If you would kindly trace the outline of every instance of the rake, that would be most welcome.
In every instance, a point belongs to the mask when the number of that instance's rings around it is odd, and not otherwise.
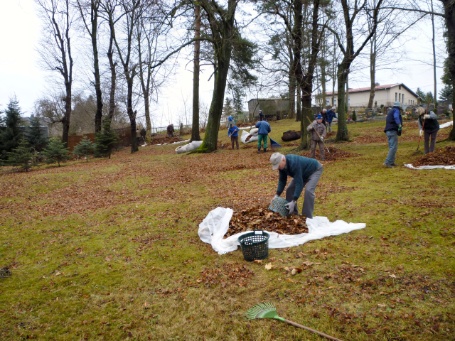
[[[245,314],[248,319],[253,320],[253,319],[266,318],[274,319],[285,322],[299,328],[305,329],[306,330],[317,334],[328,339],[338,341],[342,341],[339,339],[331,336],[311,328],[286,319],[278,315],[276,309],[272,303],[264,302],[265,303],[260,303],[249,309]]]

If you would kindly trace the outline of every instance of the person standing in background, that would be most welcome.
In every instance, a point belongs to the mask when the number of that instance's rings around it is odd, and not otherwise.
[[[427,108],[423,113],[419,115],[418,121],[419,129],[420,136],[424,135],[424,153],[427,154],[433,152],[435,148],[437,133],[440,127],[437,119],[437,115],[432,111],[428,112]]]
[[[389,151],[384,163],[384,167],[391,168],[396,166],[395,162],[396,154],[398,147],[398,136],[401,136],[402,130],[402,125],[401,106],[400,102],[395,102],[393,107],[388,111],[386,118],[386,125],[384,131],[387,137],[388,143]]]
[[[228,130],[228,136],[230,136],[232,149],[234,149],[234,143],[236,146],[237,151],[239,148],[238,135],[238,131],[239,131],[238,127],[234,124]]]
[[[259,120],[254,127],[258,128],[258,144],[257,142],[258,153],[262,152],[261,151],[261,147],[263,146],[263,149],[265,153],[267,151],[268,143],[268,135],[271,131],[271,129],[270,125],[267,121],[263,120],[263,116],[259,115]]]

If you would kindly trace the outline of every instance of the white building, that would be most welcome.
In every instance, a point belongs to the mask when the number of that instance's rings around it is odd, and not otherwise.
[[[388,107],[393,106],[394,102],[400,102],[403,107],[419,105],[417,93],[415,93],[408,87],[402,83],[397,84],[379,85],[375,86],[375,95],[373,103],[373,108],[382,107]],[[353,108],[367,108],[370,92],[370,87],[365,87],[363,88],[349,89],[348,94],[348,107]],[[337,106],[337,92],[335,92],[334,103],[331,103],[332,99],[332,92],[327,93],[326,106]]]

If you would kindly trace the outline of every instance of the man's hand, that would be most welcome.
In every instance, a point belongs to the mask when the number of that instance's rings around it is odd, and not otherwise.
[[[320,138],[321,142],[324,142],[324,138],[321,136]]]
[[[421,129],[419,133],[420,138],[422,135],[423,137],[423,130]]]
[[[285,207],[289,212],[291,214],[293,214],[295,209],[296,202],[293,199],[292,201],[286,204]]]
[[[429,119],[430,117],[430,115],[428,114],[426,114],[422,117],[425,119]]]

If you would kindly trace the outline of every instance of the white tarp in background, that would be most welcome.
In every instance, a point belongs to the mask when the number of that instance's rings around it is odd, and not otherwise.
[[[248,132],[247,132],[244,130],[242,130],[241,141],[246,144],[247,143],[258,140],[258,133],[257,135],[258,128],[253,128]],[[252,135],[248,141],[246,141],[246,138],[251,135]]]
[[[306,223],[310,232],[296,235],[285,235],[263,229],[270,234],[269,243],[269,248],[286,248],[303,244],[309,241],[350,232],[356,230],[366,228],[366,223],[350,223],[340,220],[331,223],[326,217],[315,217],[312,219],[307,218]],[[229,223],[233,214],[233,210],[229,208],[217,207],[208,213],[206,217],[199,225],[198,235],[203,242],[211,244],[214,249],[219,255],[234,251],[239,247],[238,238],[247,232],[238,233],[227,238],[223,239],[229,227]]]
[[[189,143],[182,146],[177,147],[175,150],[177,154],[189,152],[196,149],[201,145],[203,141],[193,141]]]
[[[442,169],[455,170],[455,165],[426,165],[414,167],[412,164],[404,164],[404,166],[411,169],[420,170],[438,169]]]
[[[453,121],[449,121],[451,122],[447,122],[445,123],[440,125],[440,129],[448,127],[453,125]]]

